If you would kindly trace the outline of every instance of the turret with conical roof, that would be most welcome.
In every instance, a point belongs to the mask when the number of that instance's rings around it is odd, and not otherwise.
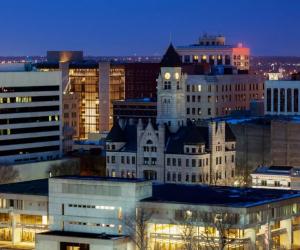
[[[160,63],[161,65],[161,67],[180,67],[181,65],[181,60],[180,56],[175,49],[171,43],[168,48],[162,59]]]
[[[157,124],[167,124],[170,131],[175,133],[181,126],[185,125],[186,119],[185,114],[186,110],[185,105],[185,85],[186,75],[182,74],[181,61],[180,57],[174,48],[171,43],[168,48],[161,61],[161,67],[160,74],[157,80]]]

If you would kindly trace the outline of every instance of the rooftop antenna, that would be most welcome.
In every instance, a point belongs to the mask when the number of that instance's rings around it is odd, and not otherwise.
[[[169,37],[169,42],[171,45],[172,41],[172,32],[170,30]]]

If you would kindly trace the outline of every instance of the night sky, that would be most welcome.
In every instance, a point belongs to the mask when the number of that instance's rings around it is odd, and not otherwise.
[[[183,45],[195,43],[200,35],[204,33],[223,34],[227,37],[227,41],[235,43],[242,42],[250,48],[253,55],[277,55],[300,56],[300,0],[0,0],[0,14],[1,18],[0,39],[0,56],[33,55],[45,55],[47,50],[84,50],[84,55],[159,55],[164,51],[170,40],[170,34],[175,45]]]

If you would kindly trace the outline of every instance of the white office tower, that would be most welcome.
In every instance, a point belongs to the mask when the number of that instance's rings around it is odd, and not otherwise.
[[[0,66],[0,164],[10,164],[31,162],[56,159],[61,157],[62,148],[61,143],[62,134],[61,121],[61,81],[61,72],[37,72],[28,70],[25,64],[9,65]]]

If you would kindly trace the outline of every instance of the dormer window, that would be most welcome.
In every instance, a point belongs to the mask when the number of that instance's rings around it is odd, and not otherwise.
[[[113,150],[115,150],[115,145],[113,143],[111,146],[112,151]]]

